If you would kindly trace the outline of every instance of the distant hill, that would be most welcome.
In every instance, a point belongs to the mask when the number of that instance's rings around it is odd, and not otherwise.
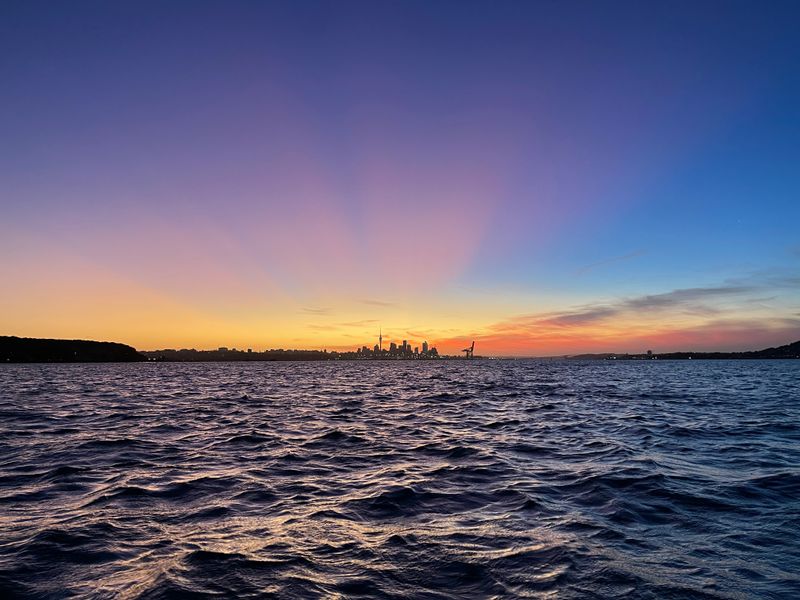
[[[261,351],[241,350],[222,348],[217,350],[175,349],[168,349],[152,351],[143,351],[143,355],[150,360],[162,362],[245,362],[268,361],[319,361],[334,360],[338,357],[338,353],[321,350],[291,350],[277,349]]]
[[[131,362],[143,361],[147,358],[136,351],[133,347],[119,343],[78,340],[68,340],[23,338],[11,336],[0,336],[0,363],[25,363],[36,362],[55,363],[78,362]]]
[[[571,360],[649,360],[658,359],[662,360],[721,359],[729,360],[734,359],[800,359],[800,340],[783,346],[754,351],[732,352],[682,352],[642,354],[619,354],[609,353],[573,355],[551,358],[565,358]]]

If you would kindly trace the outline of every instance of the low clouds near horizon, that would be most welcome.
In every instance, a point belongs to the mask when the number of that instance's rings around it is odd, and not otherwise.
[[[491,354],[493,348],[508,348],[511,354],[556,354],[587,351],[640,352],[647,347],[661,352],[681,349],[702,350],[729,350],[742,349],[743,340],[755,350],[763,345],[778,345],[800,339],[800,314],[797,293],[800,288],[800,278],[790,275],[763,274],[704,287],[682,288],[660,293],[621,298],[569,307],[563,310],[522,314],[493,323],[469,336],[461,336],[442,342],[447,345],[457,346],[475,337],[485,353]]]

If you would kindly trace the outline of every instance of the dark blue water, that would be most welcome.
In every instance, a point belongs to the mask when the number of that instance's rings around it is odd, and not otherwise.
[[[235,597],[329,597],[800,598],[800,361],[591,362],[476,361],[408,363],[265,363],[0,366],[0,596],[118,598]]]

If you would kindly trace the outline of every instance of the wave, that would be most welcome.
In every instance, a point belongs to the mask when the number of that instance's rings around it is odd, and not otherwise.
[[[618,364],[547,361],[443,362],[427,364],[193,364],[127,365],[121,378],[118,365],[47,365],[33,371],[3,364],[0,378],[0,598],[340,597],[345,598],[787,598],[800,597],[797,518],[800,513],[800,411],[795,400],[800,361],[772,364],[768,373],[756,363],[672,364]]]

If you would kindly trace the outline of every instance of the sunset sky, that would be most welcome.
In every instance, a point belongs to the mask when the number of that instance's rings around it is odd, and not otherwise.
[[[0,335],[115,340],[140,348],[349,348],[376,343],[379,326],[386,340],[430,341],[449,354],[476,339],[476,355],[535,355],[585,352],[754,349],[800,340],[800,2],[543,2],[348,1],[263,2],[3,2],[0,6]]]

